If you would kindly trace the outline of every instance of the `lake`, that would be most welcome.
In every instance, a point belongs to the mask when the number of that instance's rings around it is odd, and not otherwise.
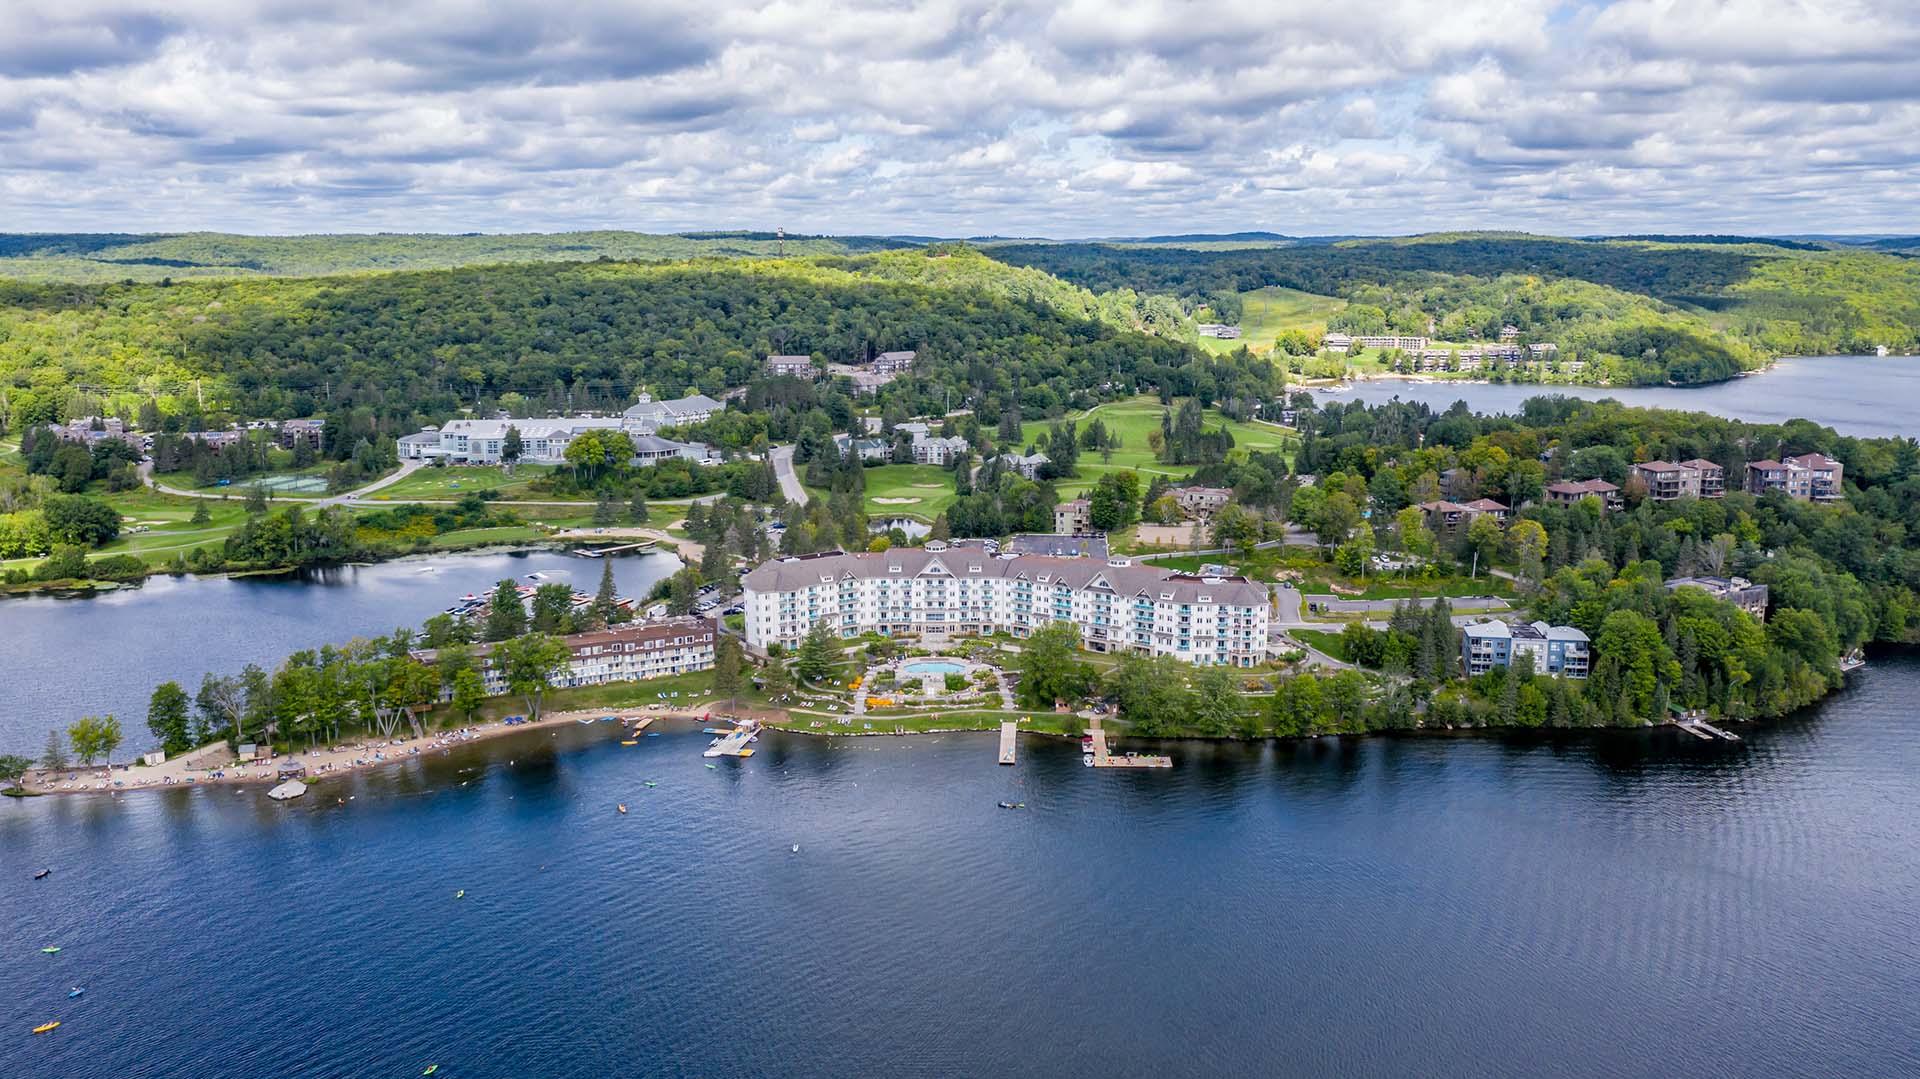
[[[1802,417],[1857,437],[1920,436],[1912,406],[1920,400],[1920,357],[1835,356],[1786,358],[1767,371],[1706,386],[1609,388],[1585,386],[1456,382],[1436,383],[1378,380],[1356,383],[1351,391],[1315,396],[1321,402],[1360,400],[1374,405],[1396,397],[1442,410],[1462,399],[1476,412],[1515,412],[1526,398],[1552,393],[1591,399],[1614,398],[1627,405],[1696,411],[1761,423],[1778,423]]]
[[[444,1076],[1322,1076],[1920,1075],[1920,723],[1920,658],[1882,655],[1825,705],[1730,743],[1703,743],[1671,731],[1538,737],[1380,738],[1253,746],[1172,743],[1173,771],[1124,774],[1081,768],[1076,745],[1024,738],[1018,767],[996,766],[994,734],[858,739],[767,735],[752,760],[702,761],[706,737],[684,725],[623,748],[607,724],[538,732],[320,784],[305,800],[277,806],[253,788],[0,801],[1,1061],[9,1074],[70,1078],[413,1076],[435,1062]]]
[[[6,641],[0,660],[0,751],[38,757],[48,729],[66,726],[82,715],[112,713],[121,719],[128,743],[117,755],[121,761],[156,742],[145,727],[148,696],[158,682],[175,679],[192,695],[205,672],[235,673],[251,661],[270,669],[293,651],[419,625],[468,593],[483,594],[501,579],[539,573],[589,593],[597,590],[602,562],[550,550],[513,553],[452,554],[360,566],[342,566],[264,577],[154,577],[139,587],[80,597],[31,596],[0,599],[0,622]],[[640,599],[682,564],[674,555],[659,553],[613,559],[620,594]]]

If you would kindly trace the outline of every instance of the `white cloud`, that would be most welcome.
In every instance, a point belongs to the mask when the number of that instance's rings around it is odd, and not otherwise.
[[[0,213],[11,229],[464,230],[785,226],[806,231],[1072,235],[1257,228],[1306,233],[1402,232],[1446,226],[1558,230],[1909,230],[1920,184],[1919,13],[1908,0],[1453,0],[1439,17],[1428,0],[1353,0],[1337,5],[1276,5],[1267,0],[928,0],[663,0],[555,5],[524,0],[314,4],[280,0],[184,0],[148,7],[108,0],[0,7]]]

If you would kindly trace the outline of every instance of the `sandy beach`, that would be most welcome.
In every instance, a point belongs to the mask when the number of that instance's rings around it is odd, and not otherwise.
[[[267,761],[231,762],[215,767],[190,767],[184,757],[156,766],[114,764],[111,770],[98,766],[53,771],[35,770],[23,777],[22,788],[34,794],[110,793],[207,785],[276,784],[280,768],[297,763],[305,768],[305,782],[400,763],[434,752],[516,733],[559,726],[604,716],[700,719],[709,711],[711,702],[700,700],[675,700],[658,710],[636,708],[549,712],[536,721],[513,724],[495,721],[435,732],[424,738],[400,738],[384,741],[364,737],[348,743],[281,755]]]

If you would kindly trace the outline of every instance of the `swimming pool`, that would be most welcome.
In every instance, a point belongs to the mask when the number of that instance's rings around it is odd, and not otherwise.
[[[965,671],[965,664],[948,660],[915,660],[904,663],[901,668],[902,674],[915,675],[932,675],[955,674]]]

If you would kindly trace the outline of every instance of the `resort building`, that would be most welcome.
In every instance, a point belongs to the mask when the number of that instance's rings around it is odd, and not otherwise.
[[[631,433],[651,434],[664,427],[683,426],[704,422],[725,409],[724,403],[701,394],[675,399],[655,402],[648,394],[642,393],[637,403],[623,412],[623,426]]]
[[[77,443],[89,446],[105,441],[121,441],[133,444],[135,439],[130,436],[122,420],[114,417],[105,418],[90,416],[47,428],[50,433],[60,441]]]
[[[765,367],[769,375],[778,376],[784,375],[811,380],[816,379],[820,372],[813,364],[810,355],[769,355],[765,362]]]
[[[1745,578],[1735,577],[1679,577],[1664,582],[1668,591],[1684,587],[1699,588],[1715,598],[1735,604],[1757,620],[1764,621],[1769,600],[1769,587],[1764,584],[1755,584]]]
[[[1697,458],[1676,464],[1659,460],[1633,465],[1634,472],[1646,485],[1649,498],[1658,501],[1668,501],[1684,497],[1703,498],[1720,498],[1724,493],[1724,468],[1712,462]]]
[[[1532,655],[1534,672],[1572,678],[1587,678],[1591,664],[1589,637],[1579,629],[1568,626],[1552,626],[1542,621],[1514,624],[1497,621],[1487,621],[1463,627],[1461,648],[1464,671],[1470,676],[1484,674],[1497,667],[1506,669],[1523,654]]]
[[[1238,325],[1224,324],[1197,324],[1197,332],[1202,336],[1228,340],[1241,338],[1242,330]]]
[[[1176,489],[1173,493],[1180,510],[1190,517],[1199,518],[1209,517],[1229,502],[1232,496],[1232,490],[1225,488],[1191,486]]]
[[[947,466],[958,457],[970,452],[971,448],[966,439],[959,437],[946,437],[922,436],[914,438],[911,446],[914,463],[941,466]]]
[[[1803,501],[1835,501],[1844,498],[1842,483],[1843,467],[1839,461],[1818,453],[1787,457],[1784,461],[1764,460],[1747,464],[1746,489],[1751,494],[1760,495],[1772,490],[1784,491],[1791,498]]]
[[[1599,478],[1579,481],[1563,481],[1545,487],[1545,501],[1556,504],[1577,504],[1582,498],[1591,497],[1599,498],[1605,510],[1619,510],[1623,504],[1620,487]]]
[[[716,634],[712,623],[692,616],[629,623],[560,638],[572,653],[566,671],[554,679],[553,686],[560,688],[639,680],[710,669],[714,662]],[[492,660],[496,645],[478,644],[470,649],[489,694],[506,693],[504,670]],[[411,657],[430,666],[436,662],[437,650],[414,650]],[[442,690],[442,700],[450,698],[450,690]]]
[[[910,370],[917,358],[917,353],[912,350],[882,352],[876,356],[871,365],[874,374],[898,374]]]
[[[944,644],[956,635],[1004,632],[1021,638],[1055,621],[1075,625],[1087,650],[1172,656],[1199,665],[1253,666],[1267,656],[1270,596],[1265,586],[1239,577],[1197,577],[1116,557],[1105,560],[989,553],[968,549],[901,548],[877,553],[832,553],[771,561],[744,576],[746,642],[762,652],[773,644],[795,648],[817,622],[824,622],[841,638],[870,633],[917,636],[930,645]]]
[[[533,463],[562,463],[567,446],[586,430],[620,430],[623,419],[577,416],[550,419],[512,418],[480,420],[464,419],[450,421],[436,431],[424,431],[399,441],[400,456],[410,459],[440,459],[457,464],[490,465],[501,463],[507,432],[510,428],[518,431],[521,441],[521,461]],[[430,434],[437,436],[430,440],[424,437]]]
[[[1357,348],[1392,349],[1415,351],[1427,348],[1430,339],[1419,336],[1369,335],[1356,336],[1340,333],[1330,333],[1323,337],[1322,346],[1326,351],[1347,352]]]
[[[1016,472],[1024,478],[1030,480],[1035,480],[1039,469],[1051,461],[1045,453],[1035,453],[1030,455],[1010,454],[1001,454],[999,460],[1005,469]]]
[[[1079,534],[1091,531],[1090,510],[1090,501],[1082,497],[1056,504],[1054,511],[1054,532],[1058,534]]]

